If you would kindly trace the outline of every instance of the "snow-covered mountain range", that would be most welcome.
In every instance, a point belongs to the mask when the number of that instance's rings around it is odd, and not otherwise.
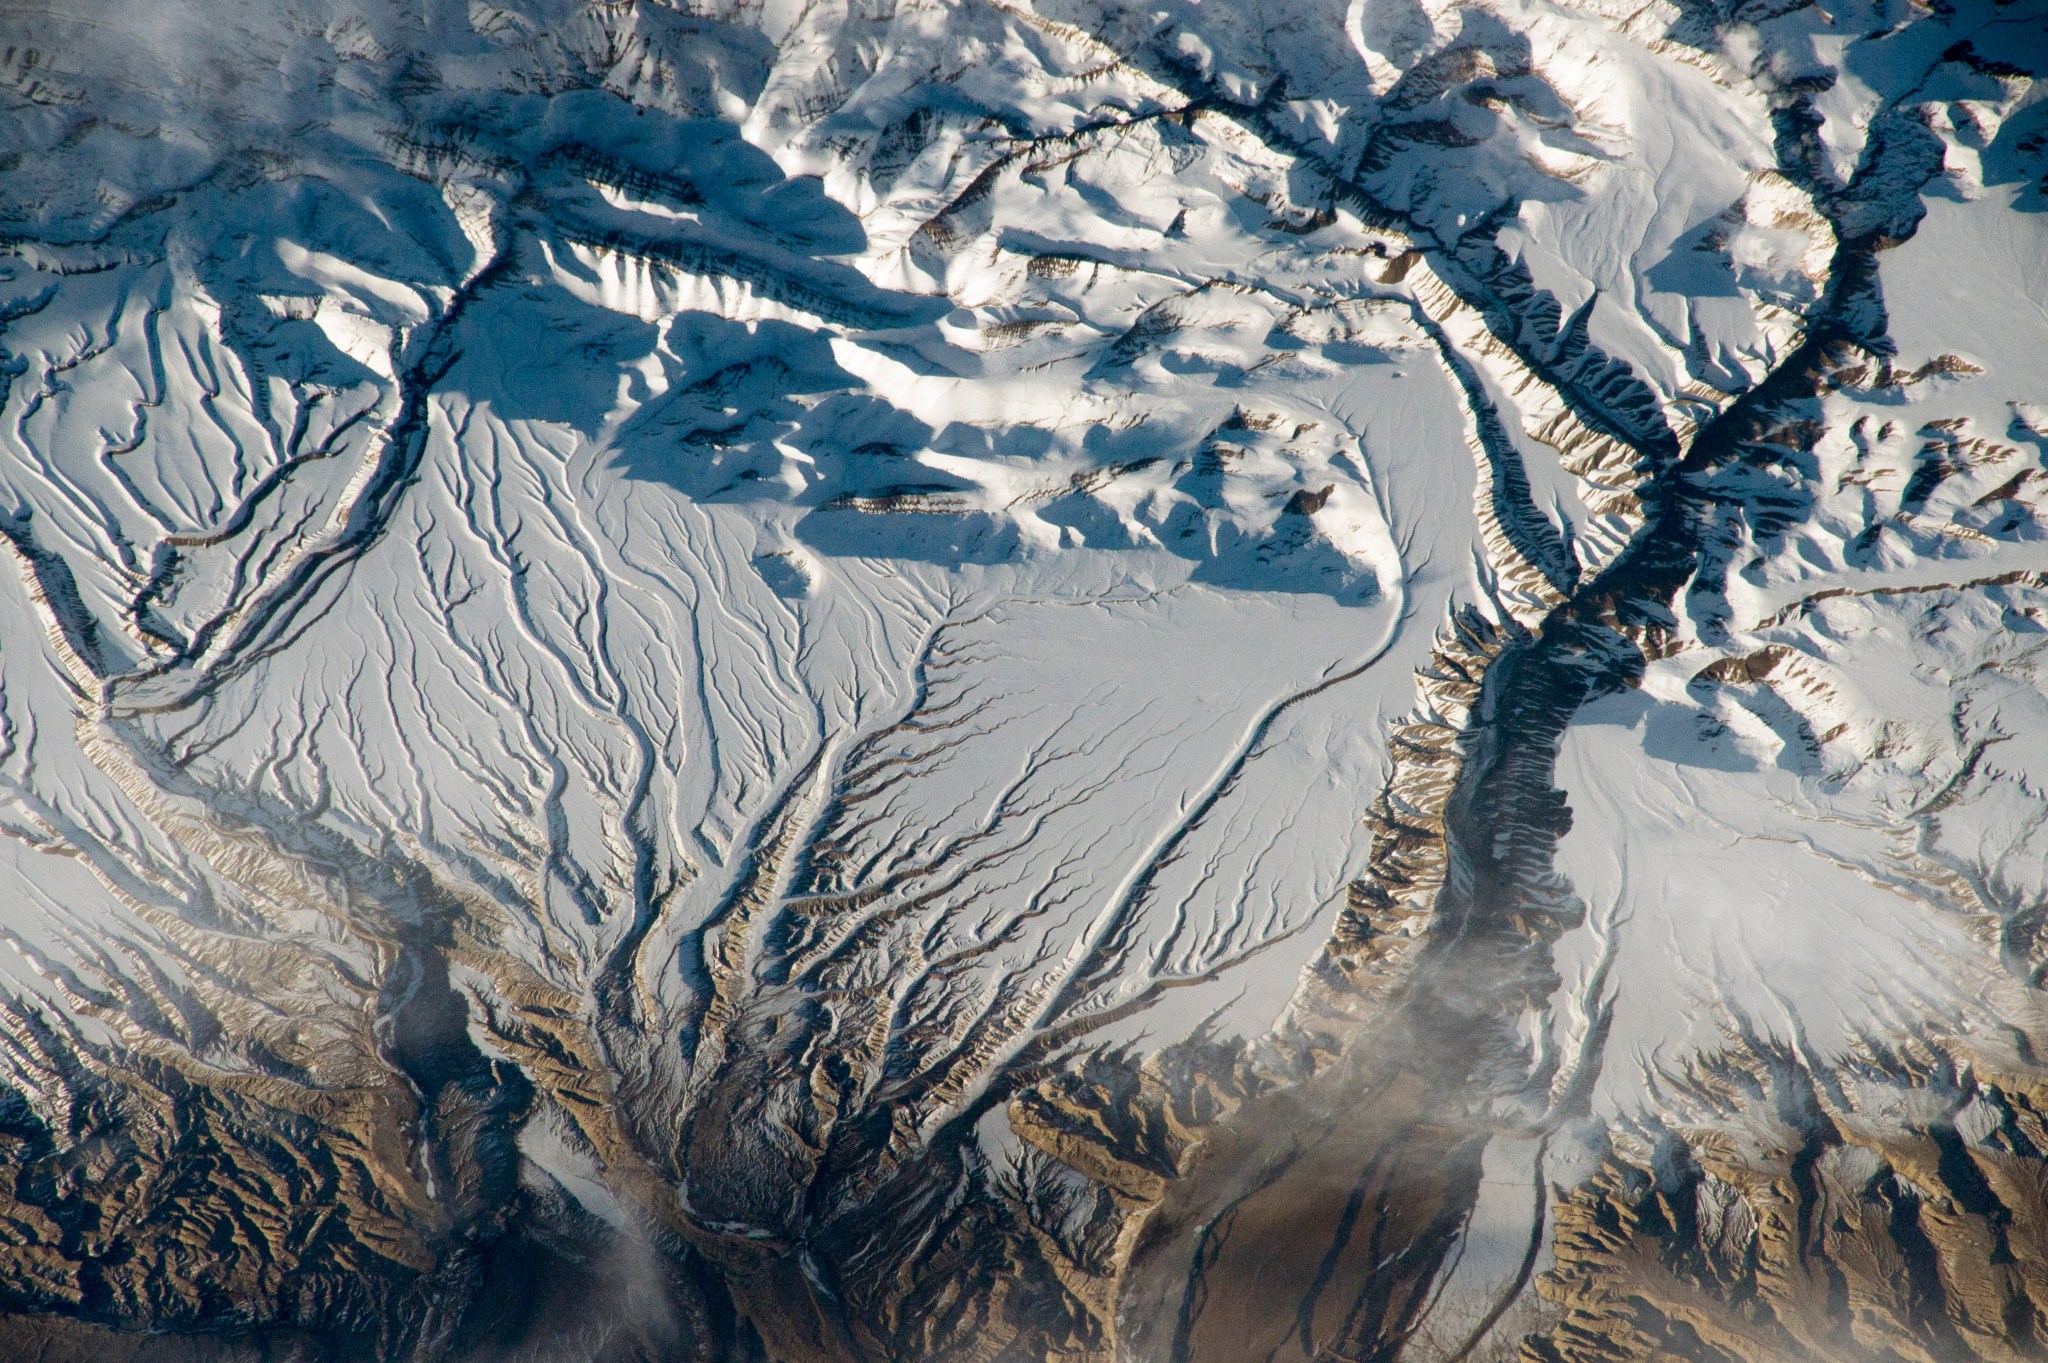
[[[698,0],[21,0],[0,10],[0,1011],[0,1353],[44,1360],[1526,1360],[2008,1360],[2048,1348],[2048,8],[2038,1]]]

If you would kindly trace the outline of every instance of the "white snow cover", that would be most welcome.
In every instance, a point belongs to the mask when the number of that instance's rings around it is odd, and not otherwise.
[[[2042,359],[2048,352],[2048,226],[2038,177],[2013,146],[2042,127],[2042,87],[1939,61],[1922,86],[1942,152],[1915,235],[1877,257],[1889,335],[1896,348],[1889,374],[1860,375],[1816,405],[1818,419],[1775,483],[1729,484],[1733,504],[1751,509],[1687,592],[1678,650],[1652,663],[1640,689],[1589,706],[1566,737],[1559,778],[1575,809],[1559,865],[1590,908],[1586,923],[1561,942],[1555,1044],[1569,1054],[1601,1019],[1610,1027],[1597,1104],[1608,1117],[1659,1109],[1694,1057],[1737,1038],[1790,1044],[1817,1067],[1840,1065],[1917,1026],[1948,1027],[2001,1055],[2008,1022],[2037,1008],[2009,975],[2026,979],[2031,918],[2048,892],[2048,652],[2048,549]],[[1757,509],[1790,508],[1775,524]]]
[[[766,1017],[837,989],[882,998],[892,1064],[929,1079],[916,1121],[948,1122],[1027,1047],[1269,1028],[1367,863],[1366,813],[1450,612],[1532,625],[1642,530],[1639,478],[1803,343],[1851,212],[1824,213],[1815,193],[1848,184],[1878,107],[1916,107],[1941,151],[1914,236],[1878,254],[1892,369],[1829,391],[1780,483],[1725,488],[1751,514],[1703,554],[1668,653],[1568,729],[1556,775],[1575,816],[1557,863],[1586,917],[1555,945],[1560,990],[1528,1027],[1530,1064],[1597,1065],[1593,1112],[1616,1122],[1679,1106],[1688,1063],[1745,1034],[1839,1058],[1906,1017],[1987,1032],[2014,1002],[1998,926],[2048,894],[2048,562],[2039,510],[2048,484],[2048,215],[2041,212],[2039,85],[1883,44],[1871,5],[1799,10],[1700,45],[1677,5],[1302,3],[623,4],[154,1],[0,14],[0,387],[0,904],[4,988],[97,1038],[171,1045],[220,1074],[268,1073],[246,1038],[96,1001],[229,989],[199,964],[251,940],[292,950],[271,1002],[315,1025],[365,1007],[391,967],[384,922],[460,916],[501,964],[462,979],[486,1041],[503,980],[538,981],[593,1015],[611,987],[642,1010],[619,1067],[685,1105],[735,1009]],[[1782,171],[1786,90],[1822,69],[1808,185]],[[598,1184],[548,1115],[521,1147],[564,1183]],[[2023,4],[1983,19],[1977,50],[2040,40]],[[35,1094],[36,1045],[17,1027],[1,1060]],[[307,1047],[305,1082],[346,1082]]]

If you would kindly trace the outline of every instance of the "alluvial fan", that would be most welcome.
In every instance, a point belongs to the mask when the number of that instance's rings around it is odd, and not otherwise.
[[[1286,1363],[1995,1363],[2048,1357],[2048,11],[2045,0],[507,0],[16,0],[0,8],[0,1168],[0,1357],[56,1362]]]

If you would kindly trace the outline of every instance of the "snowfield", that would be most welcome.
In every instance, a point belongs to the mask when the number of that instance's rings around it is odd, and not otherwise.
[[[1534,0],[612,4],[189,0],[80,8],[30,0],[0,16],[0,1338],[53,1358],[1498,1359],[2023,1358],[2048,1334],[2043,972],[2048,970],[2048,12],[2039,4],[1613,7]]]

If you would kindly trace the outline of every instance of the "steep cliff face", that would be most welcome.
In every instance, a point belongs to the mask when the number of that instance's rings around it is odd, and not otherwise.
[[[2040,1101],[2048,473],[2042,10],[1461,4],[533,4],[17,5],[0,18],[0,538],[0,1345],[38,1359],[2008,1359],[2043,1349]]]

